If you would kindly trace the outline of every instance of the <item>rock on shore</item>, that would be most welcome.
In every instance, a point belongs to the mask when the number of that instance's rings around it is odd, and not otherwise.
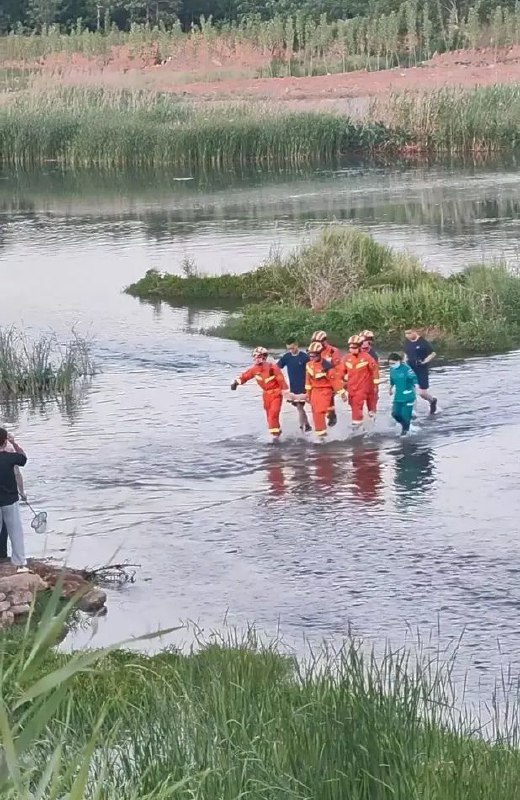
[[[37,592],[53,589],[61,580],[61,590],[60,595],[63,600],[77,599],[77,607],[86,612],[99,612],[105,609],[106,594],[84,578],[82,571],[56,564],[31,559],[28,563],[31,573],[17,573],[16,568],[8,561],[0,562],[0,628],[8,627],[28,614],[34,596]]]

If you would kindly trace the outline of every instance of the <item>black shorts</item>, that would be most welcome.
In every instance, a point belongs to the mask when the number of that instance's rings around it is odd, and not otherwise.
[[[422,366],[418,365],[418,366],[412,368],[416,375],[418,380],[418,385],[420,389],[425,390],[429,389],[429,371],[427,367]]]
[[[295,407],[303,407],[305,406],[305,402],[303,401],[292,401],[291,399],[290,404],[293,405]]]

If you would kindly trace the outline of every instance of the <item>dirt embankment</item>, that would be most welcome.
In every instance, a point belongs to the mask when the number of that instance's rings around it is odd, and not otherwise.
[[[498,51],[492,48],[475,51],[460,51],[439,55],[417,67],[392,69],[372,72],[360,71],[312,77],[265,78],[256,76],[268,66],[271,55],[246,44],[232,45],[217,41],[211,43],[186,38],[172,56],[161,62],[159,52],[149,45],[132,54],[127,47],[115,47],[109,56],[88,58],[79,54],[72,55],[56,54],[38,62],[37,84],[48,83],[52,75],[52,84],[84,85],[168,91],[201,100],[256,100],[283,103],[296,108],[343,108],[361,106],[366,99],[395,91],[427,91],[449,86],[471,87],[520,82],[520,46]]]

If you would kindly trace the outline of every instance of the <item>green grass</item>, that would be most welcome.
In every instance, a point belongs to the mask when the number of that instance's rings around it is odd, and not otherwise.
[[[348,153],[385,151],[395,155],[410,144],[432,152],[457,153],[511,149],[520,143],[520,87],[502,86],[465,92],[447,89],[428,95],[403,95],[375,104],[367,120],[355,122],[340,114],[320,112],[288,112],[276,106],[249,105],[212,107],[181,102],[170,94],[76,87],[12,93],[0,105],[0,162],[17,167],[36,167],[52,162],[75,168],[156,168],[167,165],[191,168],[223,167],[257,164],[269,166],[310,162],[330,162]]]
[[[314,329],[325,329],[337,344],[345,344],[350,335],[366,328],[375,331],[379,344],[396,346],[402,340],[404,330],[413,325],[425,330],[438,346],[462,352],[490,352],[508,349],[520,343],[520,276],[508,270],[504,265],[474,266],[449,279],[423,269],[416,259],[375,242],[369,235],[353,227],[327,227],[315,242],[304,245],[285,258],[275,255],[257,270],[238,276],[207,277],[191,274],[185,278],[150,271],[139,281],[128,288],[126,292],[143,299],[190,303],[202,300],[213,302],[217,308],[224,300],[233,300],[243,308],[212,333],[251,344],[279,345],[295,334],[302,343],[308,342]]]
[[[287,340],[287,336],[295,334],[302,343],[308,342],[314,329],[325,329],[334,342],[345,345],[350,335],[366,328],[374,331],[381,346],[397,346],[403,339],[404,329],[413,326],[423,329],[438,346],[447,350],[484,353],[506,350],[520,343],[520,279],[509,276],[505,267],[483,267],[491,285],[497,282],[488,295],[482,293],[476,283],[471,269],[463,273],[464,283],[441,281],[437,284],[421,283],[414,287],[391,289],[363,289],[353,294],[349,300],[333,304],[323,312],[316,313],[306,307],[278,307],[266,304],[246,307],[243,313],[233,316],[212,333],[251,344],[279,345]],[[502,291],[509,291],[515,296],[515,303]]]
[[[61,344],[55,334],[43,334],[33,341],[15,327],[0,329],[0,395],[5,399],[21,396],[36,397],[42,393],[65,395],[70,393],[78,381],[92,376],[95,372],[95,366],[91,357],[89,341],[74,332],[69,342]]]
[[[30,93],[18,96],[0,106],[0,158],[4,163],[19,166],[39,166],[52,160],[71,167],[118,167],[174,165],[195,167],[222,166],[254,162],[267,164],[281,162],[294,164],[311,160],[331,160],[350,150],[368,150],[390,145],[396,139],[380,123],[354,123],[346,117],[323,113],[291,113],[269,108],[248,106],[211,109],[181,103],[172,96],[148,92],[131,92],[76,88],[72,89]]]
[[[36,628],[30,621],[23,633],[0,633],[0,725],[4,757],[0,764],[1,800],[178,800],[288,800],[420,800],[517,800],[520,762],[515,706],[494,733],[494,745],[475,735],[480,723],[457,709],[451,677],[451,666],[414,652],[389,648],[379,658],[358,642],[346,641],[340,650],[327,649],[299,663],[279,653],[276,646],[260,643],[253,630],[243,639],[232,635],[185,655],[170,650],[151,657],[119,649],[63,655],[53,650],[71,607],[60,609],[54,594]]]
[[[482,152],[516,148],[520,143],[520,84],[484,87],[471,91],[449,88],[422,94],[414,93],[393,95],[389,101],[377,102],[373,112],[385,119],[390,127],[406,131],[407,138],[424,149],[435,152]]]

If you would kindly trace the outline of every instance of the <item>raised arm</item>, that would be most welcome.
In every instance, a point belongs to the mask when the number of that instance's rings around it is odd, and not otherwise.
[[[24,467],[27,461],[27,457],[25,452],[21,446],[15,441],[14,436],[8,434],[8,440],[12,446],[15,452],[9,454],[11,457],[10,461],[13,465],[17,467]],[[22,486],[22,492],[23,490],[23,484]]]

